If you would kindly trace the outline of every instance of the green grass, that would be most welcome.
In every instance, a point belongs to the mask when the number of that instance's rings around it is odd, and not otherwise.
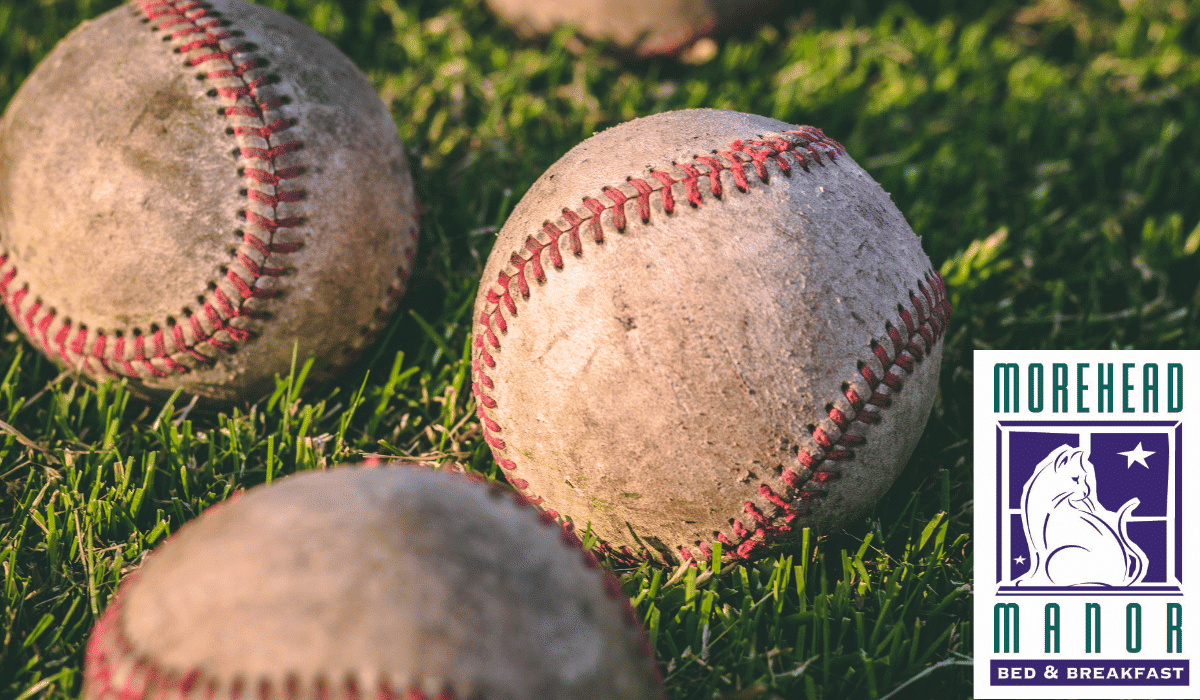
[[[393,0],[271,0],[332,39],[372,78],[392,108],[413,161],[423,216],[418,263],[401,313],[372,352],[342,380],[319,387],[284,378],[273,397],[214,416],[187,412],[184,396],[167,405],[142,403],[118,386],[88,388],[34,352],[5,316],[0,326],[0,698],[76,696],[87,632],[125,574],[154,546],[204,509],[240,489],[373,453],[465,467],[499,478],[473,415],[467,358],[471,303],[496,228],[541,171],[591,132],[646,113],[696,106],[729,108],[823,127],[891,193],[947,280],[954,307],[936,407],[917,452],[891,492],[869,516],[789,557],[736,567],[621,571],[621,580],[653,640],[671,699],[966,697],[971,694],[971,350],[978,348],[1200,348],[1200,145],[1200,81],[1200,8],[1186,2],[825,2],[774,17],[727,40],[717,58],[698,66],[662,62],[622,63],[597,47],[578,57],[564,50],[566,33],[540,44],[520,41],[473,0],[450,4]],[[0,0],[0,104],[5,104],[32,66],[74,25],[115,5],[111,0]]]

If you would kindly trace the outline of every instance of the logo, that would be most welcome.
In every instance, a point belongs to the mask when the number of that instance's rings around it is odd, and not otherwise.
[[[997,549],[1003,560],[998,567],[1000,591],[1053,591],[1059,594],[1095,594],[1117,587],[1126,591],[1179,591],[1182,572],[1180,479],[1183,464],[1178,446],[1182,436],[1182,424],[1167,422],[1121,423],[1042,423],[1000,420],[997,433],[1000,444],[999,477],[1005,482],[997,494],[997,512],[1007,515],[1001,519],[1001,536]]]
[[[975,352],[975,649],[975,695],[981,698],[1044,698],[1051,687],[1068,688],[1071,696],[1085,698],[1184,698],[1200,696],[1200,686],[1191,684],[1188,630],[1200,605],[1195,589],[1199,572],[1187,549],[1199,546],[1200,448],[1191,442],[1200,423],[1187,399],[1200,400],[1200,393],[1188,390],[1200,376],[1200,352],[1069,351]]]

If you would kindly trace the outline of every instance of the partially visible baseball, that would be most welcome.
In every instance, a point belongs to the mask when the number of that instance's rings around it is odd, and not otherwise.
[[[496,14],[512,25],[520,33],[527,36],[550,34],[565,25],[575,25],[586,39],[608,41],[618,48],[643,57],[676,54],[688,48],[698,40],[759,15],[779,0],[556,0],[551,2],[540,0],[486,0]]]
[[[86,700],[182,697],[195,690],[204,698],[389,698],[409,700],[577,700],[649,700],[661,697],[660,684],[646,640],[615,580],[550,520],[512,493],[455,474],[416,467],[339,469],[305,473],[247,492],[240,499],[207,510],[152,553],[145,564],[126,580],[91,634],[86,653],[83,696]]]
[[[892,200],[836,143],[818,129],[730,111],[687,110],[644,117],[606,130],[576,146],[534,183],[507,221],[488,260],[475,307],[473,374],[475,396],[485,438],[511,483],[546,510],[582,529],[587,524],[616,551],[670,560],[709,556],[715,540],[730,558],[750,558],[795,548],[804,526],[828,532],[861,515],[885,493],[915,448],[934,402],[949,307],[943,283]]]
[[[404,288],[416,245],[417,211],[409,169],[395,122],[370,82],[327,39],[285,15],[242,0],[146,0],[121,6],[77,28],[42,61],[17,92],[0,121],[0,297],[20,330],[48,357],[98,380],[127,377],[140,393],[164,395],[177,388],[216,401],[252,399],[272,390],[274,374],[288,372],[295,342],[301,358],[315,353],[320,371],[345,364],[389,316]]]

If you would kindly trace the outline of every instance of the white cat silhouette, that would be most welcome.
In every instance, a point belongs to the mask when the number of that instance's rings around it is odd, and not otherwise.
[[[1031,569],[1013,582],[1017,585],[1060,586],[1088,585],[1127,586],[1139,583],[1146,574],[1148,559],[1144,552],[1127,537],[1127,515],[1141,503],[1137,498],[1130,499],[1116,512],[1107,510],[1095,500],[1096,484],[1094,467],[1087,458],[1086,450],[1063,445],[1050,453],[1036,468],[1024,486],[1022,500],[1024,528],[1030,551]]]

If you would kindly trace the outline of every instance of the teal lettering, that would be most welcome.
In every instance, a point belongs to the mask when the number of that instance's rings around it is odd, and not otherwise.
[[[1181,412],[1183,408],[1183,373],[1182,364],[1176,363],[1169,363],[1167,375],[1167,411],[1173,413]]]
[[[1045,607],[1045,653],[1059,653],[1060,649],[1060,609],[1058,603],[1048,603]],[[1053,645],[1051,641],[1053,638]]]
[[[1052,409],[1055,413],[1068,411],[1068,366],[1063,363],[1054,363],[1052,366]],[[1060,407],[1060,395],[1061,397],[1061,410]]]
[[[1081,413],[1087,413],[1091,410],[1085,405],[1084,398],[1084,392],[1089,388],[1084,382],[1084,372],[1085,368],[1089,367],[1090,363],[1077,363],[1077,410]]]
[[[1095,603],[1086,603],[1085,608],[1086,629],[1085,636],[1087,653],[1101,653],[1101,612],[1099,604]],[[1093,641],[1095,648],[1093,652]]]
[[[1128,603],[1126,613],[1126,646],[1128,652],[1135,653],[1140,652],[1141,648],[1141,606],[1137,603]]]
[[[1143,369],[1143,412],[1158,412],[1158,365],[1154,363],[1147,363]]]
[[[1097,367],[1098,379],[1098,412],[1113,412],[1113,388],[1115,379],[1113,364],[1108,362],[1108,381],[1105,383],[1105,363],[1098,363]],[[1107,409],[1105,409],[1105,398],[1107,394]]]
[[[1122,411],[1126,413],[1132,413],[1136,411],[1130,404],[1130,392],[1134,389],[1133,385],[1129,383],[1129,369],[1135,366],[1133,363],[1123,363],[1122,366],[1123,381],[1122,386],[1123,391],[1122,406]]]
[[[1044,370],[1042,364],[1038,363],[1031,363],[1028,368],[1028,407],[1031,412],[1036,413],[1043,411],[1043,393],[1044,385],[1043,380]]]
[[[1182,653],[1182,605],[1179,603],[1168,603],[1166,613],[1167,622],[1166,626],[1167,630],[1167,653]]]
[[[1011,653],[1019,653],[1019,607],[1014,603],[996,603],[994,610],[994,653],[1001,653],[1001,619],[1003,615],[1003,653],[1010,653],[1010,630],[1011,632]]]
[[[997,363],[994,368],[994,412],[999,413],[1001,409],[1001,394],[1004,399],[1003,404],[1005,413],[1010,412],[1010,397],[1011,401],[1012,412],[1019,412],[1019,366],[1015,363]],[[1003,393],[1001,393],[1001,379],[1003,379]]]

